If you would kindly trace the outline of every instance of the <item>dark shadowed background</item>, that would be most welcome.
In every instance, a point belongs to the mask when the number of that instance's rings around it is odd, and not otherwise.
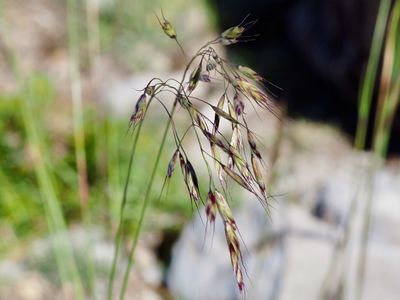
[[[379,4],[378,0],[334,0],[330,1],[308,0],[258,0],[243,1],[215,0],[210,2],[217,8],[219,28],[226,28],[233,24],[239,24],[249,13],[248,20],[257,19],[258,21],[249,32],[253,34],[260,34],[254,41],[227,48],[230,54],[256,68],[269,80],[283,88],[284,92],[276,92],[280,101],[287,104],[288,114],[293,117],[307,118],[330,123],[339,126],[353,138],[357,123],[357,111],[360,82],[365,71]],[[400,115],[398,111],[393,127],[391,143],[391,150],[398,153],[400,149]],[[376,112],[372,111],[368,139],[369,147],[371,142],[372,126]]]

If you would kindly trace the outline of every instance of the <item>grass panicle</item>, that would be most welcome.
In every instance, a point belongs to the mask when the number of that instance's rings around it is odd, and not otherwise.
[[[167,125],[143,202],[138,228],[134,234],[120,299],[123,299],[134,252],[146,209],[149,205],[154,177],[169,129],[172,128],[172,135],[176,148],[168,164],[162,190],[172,177],[178,159],[189,198],[197,209],[204,204],[208,223],[214,225],[218,214],[224,224],[226,240],[236,281],[240,292],[244,291],[242,254],[239,246],[238,229],[229,205],[226,191],[230,182],[234,182],[256,196],[264,208],[267,208],[266,184],[263,175],[261,156],[257,146],[255,135],[248,125],[246,108],[248,101],[254,107],[270,110],[276,116],[278,111],[274,105],[270,96],[263,87],[263,78],[249,67],[234,65],[219,55],[214,47],[219,44],[228,45],[243,41],[248,41],[249,37],[243,35],[256,21],[246,22],[246,18],[242,23],[226,30],[218,37],[202,46],[189,61],[183,73],[181,81],[171,78],[164,81],[158,78],[153,78],[144,89],[135,106],[134,111],[129,121],[128,128],[143,124],[151,100],[156,99],[166,112],[168,117]],[[211,82],[221,87],[221,96],[217,100],[197,98],[191,94],[202,84],[207,84]],[[207,166],[209,193],[203,198],[196,169],[201,160]],[[195,136],[202,160],[190,158],[185,149],[185,139],[192,134]],[[159,24],[166,35],[178,42],[176,31],[161,11],[162,20],[157,17]],[[174,117],[178,107],[179,113],[186,114],[188,122],[187,130],[182,134],[175,125]],[[200,111],[200,105],[205,106],[213,110],[214,115],[213,121]],[[168,100],[160,100],[159,96],[164,93],[173,94],[173,103],[168,103]],[[229,124],[227,132],[220,132],[221,119]],[[109,292],[109,299],[112,299],[113,275],[110,279]],[[210,169],[209,160],[214,162],[215,170]],[[116,240],[116,251],[118,251],[121,240]],[[242,136],[247,133],[247,144]],[[133,168],[130,164],[128,175]],[[123,203],[127,202],[125,194]],[[121,208],[121,219],[123,214],[123,208]],[[218,181],[214,180],[217,173]]]

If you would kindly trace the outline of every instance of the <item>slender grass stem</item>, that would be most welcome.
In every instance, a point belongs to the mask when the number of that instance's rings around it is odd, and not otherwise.
[[[380,55],[382,47],[384,35],[391,4],[391,0],[381,0],[374,32],[366,73],[361,86],[360,100],[358,114],[358,121],[356,133],[355,144],[356,149],[360,150],[364,149],[372,100],[372,97],[375,84]]]
[[[125,207],[126,207],[128,190],[129,183],[132,171],[132,168],[137,146],[138,140],[141,130],[143,122],[140,122],[137,129],[135,137],[133,141],[128,168],[127,174],[125,182],[122,200],[120,210],[120,214],[119,223],[115,237],[114,246],[115,244],[114,254],[111,271],[110,273],[108,285],[108,298],[106,299],[113,300],[113,286],[115,278],[116,268],[118,260],[118,257],[122,241],[122,235],[123,215]]]
[[[374,91],[381,51],[390,9],[391,1],[385,0],[381,0],[377,18],[366,72],[361,86],[357,128],[355,142],[355,148],[361,150],[365,148],[365,144],[369,118],[372,102],[373,91]],[[344,281],[343,277],[346,275],[345,249],[348,245],[351,228],[354,226],[354,218],[360,201],[357,188],[350,205],[349,213],[343,228],[343,235],[336,241],[332,260],[319,294],[319,299],[325,299],[328,297],[332,297],[342,290]],[[367,244],[371,219],[371,212],[373,204],[373,183],[374,175],[379,165],[376,161],[376,157],[373,157],[368,169],[366,171],[366,181],[363,185],[367,187],[367,194],[363,217],[364,225],[362,233],[360,252],[357,268],[357,274],[356,283],[354,294],[356,299],[362,299],[363,285],[365,273],[365,268],[367,248]],[[375,124],[374,138],[376,143],[376,131],[377,125]],[[358,174],[355,178],[361,178]],[[340,278],[334,278],[335,275]]]
[[[154,165],[147,188],[143,202],[139,217],[138,225],[133,237],[129,255],[128,259],[128,263],[125,272],[122,286],[119,299],[124,299],[125,294],[129,277],[130,270],[133,262],[133,258],[138,239],[140,233],[144,218],[146,210],[150,201],[149,202],[149,197],[151,192],[155,177],[156,172],[159,164],[162,152],[163,151],[167,135],[172,122],[172,118],[169,118],[163,134],[161,142],[156,158]],[[173,115],[176,107],[176,101],[170,114]]]
[[[67,20],[68,32],[68,49],[70,61],[69,64],[69,70],[71,89],[72,113],[75,154],[78,182],[78,191],[82,220],[85,228],[89,229],[91,222],[91,217],[89,208],[89,188],[87,170],[87,160],[85,146],[85,138],[84,121],[82,101],[82,91],[80,71],[79,39],[78,34],[78,0],[68,0],[67,5],[67,10],[68,16]],[[91,295],[94,295],[95,273],[94,263],[92,257],[91,243],[89,241],[85,246],[84,252],[85,256],[85,261],[88,277],[88,287]]]
[[[133,262],[133,258],[138,239],[140,233],[146,210],[148,206],[149,199],[151,189],[154,181],[155,175],[161,156],[165,143],[166,137],[172,122],[172,118],[176,109],[177,103],[177,97],[174,101],[172,110],[165,129],[152,172],[149,183],[147,187],[146,193],[144,199],[143,205],[140,213],[138,226],[134,234],[130,251],[128,259],[128,264],[125,271],[122,287],[120,294],[120,299],[124,299],[125,294],[129,277],[130,270]],[[207,43],[202,47],[199,50],[191,59],[186,66],[184,71],[182,77],[179,87],[178,93],[183,90],[183,83],[185,79],[187,73],[192,63],[196,59],[203,48],[207,47],[211,43]],[[110,285],[109,287],[109,300],[112,300],[112,291],[110,295]],[[141,124],[144,122],[142,120]],[[112,289],[112,282],[111,287]],[[131,170],[128,171],[131,172]]]
[[[79,69],[79,48],[78,41],[77,14],[77,0],[68,0],[68,47],[70,59],[69,69],[71,84],[71,97],[73,109],[73,118],[74,138],[76,162],[78,171],[78,182],[80,203],[82,212],[83,213],[86,208],[89,196],[89,191],[87,179],[87,166],[86,162],[85,139],[82,102],[82,94],[81,81]]]
[[[369,181],[367,187],[368,188],[367,201],[363,216],[364,224],[362,231],[360,253],[357,268],[356,295],[356,299],[362,300],[363,296],[367,266],[368,246],[373,211],[374,189],[374,183],[375,175],[383,163],[383,160],[386,156],[389,142],[389,138],[396,109],[399,103],[400,89],[400,70],[396,67],[400,61],[399,54],[399,50],[396,46],[399,40],[400,14],[400,1],[396,1],[391,14],[386,41],[381,79],[380,91],[374,135],[374,146],[373,150],[374,154],[369,171]]]
[[[28,143],[31,145],[34,158],[36,175],[44,201],[45,215],[51,232],[54,236],[52,238],[57,263],[62,282],[67,286],[67,283],[72,283],[74,290],[76,299],[84,299],[84,293],[81,279],[79,275],[73,254],[72,248],[69,240],[65,238],[66,230],[66,223],[58,200],[56,191],[42,154],[41,146],[42,142],[37,131],[31,109],[32,95],[30,91],[28,91],[22,112],[28,139]]]
[[[36,96],[29,85],[28,80],[20,71],[17,58],[8,38],[8,30],[3,18],[3,4],[1,0],[0,5],[0,33],[3,38],[4,44],[8,59],[6,60],[12,73],[15,78],[18,87],[23,96],[20,112],[24,125],[26,136],[26,141],[33,157],[34,167],[36,178],[41,195],[47,224],[52,235],[51,240],[53,247],[59,274],[63,288],[72,287],[75,299],[84,299],[84,291],[73,254],[72,248],[68,238],[65,237],[67,225],[57,195],[57,191],[43,155],[43,141],[41,133],[38,130],[32,110],[32,104],[37,102]]]

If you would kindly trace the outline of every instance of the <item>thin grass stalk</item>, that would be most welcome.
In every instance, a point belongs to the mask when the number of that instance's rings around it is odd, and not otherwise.
[[[126,291],[131,266],[132,266],[134,254],[141,228],[148,205],[148,200],[153,183],[154,183],[155,175],[161,156],[165,143],[167,134],[172,123],[172,118],[176,109],[177,105],[177,99],[175,99],[173,105],[162,139],[156,158],[156,159],[145,195],[144,201],[140,213],[138,226],[134,234],[128,258],[128,264],[126,269],[124,275],[121,292],[120,293],[120,299],[124,299]],[[195,56],[193,56],[186,66],[184,71],[182,77],[179,87],[179,93],[183,88],[182,84],[191,65],[196,58],[201,49],[209,45],[209,42],[201,48]],[[113,282],[115,275],[116,261],[113,261],[113,268],[112,272],[115,274],[110,275],[109,288],[109,292],[108,299],[112,300],[112,290]],[[127,179],[124,191],[124,198],[126,203],[127,191],[127,187],[129,182]],[[138,132],[135,139],[134,145],[136,145],[138,137],[140,132]],[[123,200],[121,207],[121,214],[120,218],[122,218],[122,212],[123,210],[122,205],[125,205]],[[128,176],[130,176],[131,170],[131,164],[128,170]],[[143,121],[139,125],[139,130],[144,122]],[[134,156],[131,156],[132,161]],[[152,101],[150,99],[149,103]],[[131,154],[134,155],[134,152]]]
[[[108,286],[108,295],[107,299],[113,300],[113,288],[115,277],[118,258],[122,241],[122,227],[123,223],[124,211],[126,206],[127,200],[128,189],[131,176],[133,163],[141,130],[143,122],[141,122],[138,126],[135,137],[133,141],[128,168],[127,174],[125,182],[122,200],[120,208],[120,212],[119,223],[115,237],[114,244],[115,245],[114,249],[114,253],[112,265],[109,277]]]
[[[78,4],[77,0],[67,0],[67,7],[68,19],[67,17],[68,35],[69,69],[71,88],[71,95],[73,114],[73,129],[75,152],[75,157],[78,174],[78,186],[81,214],[84,227],[89,228],[91,221],[90,211],[88,210],[89,202],[89,188],[87,174],[87,165],[85,145],[85,138],[83,112],[82,101],[82,93],[81,80],[79,68],[80,64],[79,51],[78,24]],[[91,254],[91,244],[90,242],[85,245],[86,266],[88,273],[90,294],[94,295],[95,273],[93,260]]]
[[[326,274],[319,290],[317,299],[319,300],[332,299],[337,294],[339,285],[343,280],[343,276],[347,274],[344,272],[346,248],[350,239],[351,228],[352,229],[354,225],[354,217],[357,211],[359,203],[359,187],[357,186],[351,202],[348,214],[344,220],[342,233],[335,243],[331,260]],[[336,279],[335,276],[340,277]],[[357,175],[355,178],[359,178]],[[340,267],[342,270],[340,273]]]
[[[361,150],[365,148],[365,144],[371,107],[373,92],[376,80],[376,77],[383,40],[391,4],[391,0],[381,0],[374,32],[372,42],[370,54],[368,61],[366,73],[362,82],[361,89],[358,113],[358,122],[356,132],[355,145],[356,149]]]
[[[18,63],[16,55],[14,50],[11,46],[11,43],[9,37],[9,29],[4,16],[5,12],[5,7],[4,0],[0,0],[0,35],[2,38],[2,43],[0,43],[1,50],[4,54],[7,65],[11,72],[14,76],[17,82],[17,86],[22,87],[22,79],[18,67]]]
[[[151,192],[155,177],[156,171],[157,171],[161,156],[165,143],[168,132],[172,122],[172,117],[175,111],[176,105],[175,101],[173,108],[171,112],[171,118],[169,118],[163,134],[161,142],[156,158],[154,165],[147,188],[143,202],[139,217],[138,225],[133,237],[129,255],[128,259],[128,263],[125,272],[122,286],[119,299],[123,300],[125,296],[128,281],[131,267],[133,262],[133,258],[141,229],[146,211],[149,203],[149,197]]]
[[[47,168],[42,149],[43,145],[42,141],[35,125],[35,119],[32,114],[32,104],[35,100],[30,89],[26,84],[26,80],[21,74],[19,70],[18,61],[14,50],[10,44],[7,27],[4,20],[4,3],[0,0],[0,24],[1,22],[0,33],[3,38],[5,50],[7,58],[6,61],[17,83],[18,88],[23,94],[23,99],[20,111],[24,125],[26,134],[27,142],[31,149],[33,157],[34,167],[36,178],[38,183],[44,206],[46,222],[52,235],[51,237],[59,274],[62,286],[66,289],[71,283],[76,299],[84,299],[84,291],[73,254],[72,248],[68,238],[62,235],[67,232],[65,219],[60,206],[56,190],[52,182],[50,173]]]
[[[69,69],[71,84],[71,97],[73,110],[74,140],[76,161],[78,172],[78,182],[80,203],[82,212],[83,213],[87,206],[88,198],[89,194],[87,178],[87,166],[86,162],[85,139],[82,102],[82,94],[81,81],[79,67],[80,64],[79,59],[79,49],[77,15],[77,0],[68,0],[67,4],[68,16],[68,47],[70,60]]]
[[[355,148],[361,150],[365,148],[365,143],[369,117],[372,101],[372,97],[377,75],[377,71],[385,30],[390,9],[390,1],[381,0],[379,9],[373,38],[366,72],[361,86],[357,128],[355,142]],[[357,190],[352,199],[350,206],[349,213],[343,228],[343,234],[336,242],[332,259],[329,268],[319,292],[318,299],[326,299],[329,297],[337,296],[340,288],[340,282],[343,282],[345,264],[344,260],[345,250],[348,244],[351,229],[353,225],[353,220],[357,210],[359,198]],[[334,277],[339,272],[337,284],[333,287]],[[372,174],[368,172],[367,181],[371,182],[372,178]],[[370,200],[367,199],[367,207],[371,205]],[[342,269],[342,272],[338,271],[338,267]],[[368,184],[369,188],[372,185]]]
[[[390,133],[394,117],[399,103],[400,83],[400,30],[400,1],[396,1],[392,13],[388,30],[381,80],[381,87],[380,94],[376,116],[376,123],[374,135],[376,137],[374,141],[374,150],[382,157],[386,156],[389,140]]]
[[[153,183],[154,183],[155,175],[161,156],[165,143],[167,134],[172,123],[172,119],[176,109],[177,105],[177,99],[175,99],[173,105],[169,118],[167,122],[160,146],[157,154],[156,159],[145,195],[142,207],[140,213],[138,226],[135,232],[133,237],[129,255],[128,260],[128,264],[125,271],[124,276],[122,287],[120,294],[120,300],[124,299],[125,295],[130,272],[131,267],[133,262],[133,258],[138,239],[141,229],[146,211],[148,206],[149,198]],[[200,50],[206,47],[210,44],[210,42],[201,47],[200,49],[191,59],[187,64],[183,73],[178,92],[181,92],[183,88],[183,83],[187,73],[191,65],[197,57],[200,52]],[[142,125],[143,121],[139,124]]]
[[[386,95],[381,114],[378,120],[379,124],[377,129],[376,138],[374,142],[374,146],[376,154],[381,157],[386,157],[388,151],[390,135],[393,122],[397,109],[399,105],[400,91],[400,78],[398,78],[391,91]]]
[[[360,254],[357,268],[356,299],[362,300],[365,282],[365,278],[367,266],[368,246],[371,225],[373,201],[374,175],[383,164],[383,160],[386,156],[389,143],[389,138],[394,117],[399,102],[400,90],[400,71],[398,67],[400,52],[396,45],[400,40],[399,36],[400,16],[400,1],[397,0],[392,11],[388,31],[387,38],[385,46],[384,61],[381,78],[381,91],[378,105],[376,123],[374,135],[374,158],[371,164],[368,188],[369,189],[366,207],[364,213],[364,225],[362,229],[361,246]]]
[[[36,128],[34,119],[31,108],[32,96],[28,91],[21,110],[23,117],[26,132],[29,145],[31,146],[36,175],[44,202],[45,214],[48,225],[52,234],[52,240],[59,272],[65,288],[68,282],[72,283],[76,299],[84,299],[84,291],[73,254],[72,248],[68,239],[64,236],[67,232],[67,228],[54,185],[53,184],[44,159],[41,148],[42,143]]]
[[[89,54],[90,68],[91,72],[97,68],[100,51],[100,39],[99,16],[99,0],[86,0],[86,20],[88,36],[88,48]]]

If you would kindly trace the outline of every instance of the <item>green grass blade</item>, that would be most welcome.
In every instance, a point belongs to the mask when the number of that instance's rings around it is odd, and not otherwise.
[[[368,127],[369,117],[371,109],[372,96],[376,80],[377,70],[386,26],[391,3],[391,0],[381,0],[373,37],[366,73],[362,82],[360,96],[358,114],[358,121],[356,133],[355,144],[356,149],[361,150],[365,148],[366,135]]]

